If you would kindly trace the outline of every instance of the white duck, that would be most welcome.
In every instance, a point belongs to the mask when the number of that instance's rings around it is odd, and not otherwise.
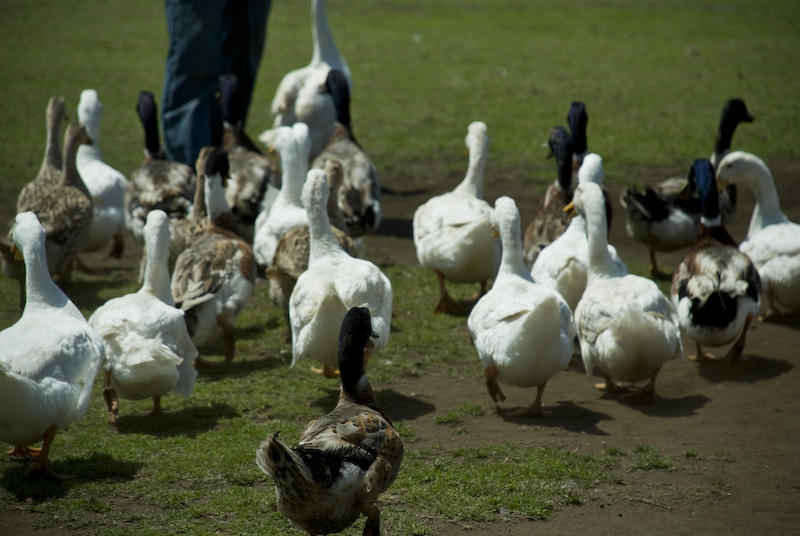
[[[375,344],[376,351],[386,346],[389,340],[393,295],[391,283],[376,265],[369,261],[352,257],[342,249],[333,234],[326,209],[329,192],[324,170],[310,170],[303,191],[303,199],[308,215],[311,244],[308,269],[299,276],[290,297],[289,313],[292,331],[293,351],[293,365],[305,357],[311,357],[322,364],[323,368],[317,371],[328,377],[335,377],[334,368],[337,364],[337,340],[344,315],[352,307],[366,307],[370,310],[372,330],[380,336]]]
[[[328,76],[331,70],[339,71],[345,76],[348,90],[352,93],[352,79],[349,67],[337,48],[326,16],[326,0],[311,0],[313,51],[311,63],[306,67],[292,71],[284,76],[277,90],[271,106],[271,112],[275,117],[272,129],[266,131],[258,137],[264,144],[271,145],[275,129],[281,126],[290,126],[297,122],[303,122],[309,125],[312,140],[311,159],[315,158],[323,149],[333,133],[338,113],[335,101],[341,90]]]
[[[488,391],[494,402],[506,399],[497,381],[520,387],[537,387],[537,395],[533,405],[513,412],[511,416],[545,416],[550,413],[542,410],[542,395],[548,380],[568,365],[573,351],[573,342],[576,333],[570,308],[562,296],[556,291],[534,283],[524,263],[522,250],[519,212],[512,198],[502,197],[495,202],[493,221],[502,241],[502,261],[491,290],[479,300],[469,315],[468,326],[483,366]]]
[[[758,269],[762,283],[763,297],[761,305],[761,315],[775,314],[780,317],[785,313],[795,313],[800,311],[800,225],[791,221],[783,214],[771,172],[763,160],[749,153],[737,151],[728,154],[720,162],[717,169],[717,179],[722,186],[726,183],[746,185],[755,193],[756,201],[745,240],[739,245],[739,249],[750,257]]]
[[[588,275],[588,246],[585,219],[579,214],[572,219],[564,233],[538,254],[534,263],[531,273],[534,282],[559,292],[574,311],[585,289]],[[604,174],[601,157],[595,153],[581,154],[582,163],[578,173],[578,183],[591,182],[602,185]],[[622,276],[628,273],[627,266],[619,257],[615,248],[609,244],[607,249],[613,260],[612,268],[614,276]]]
[[[49,451],[57,431],[82,418],[90,402],[93,381],[104,358],[103,341],[88,324],[78,309],[52,280],[49,274],[45,252],[45,231],[32,212],[24,212],[16,215],[13,239],[25,262],[27,302],[20,320],[0,333],[0,409],[0,441],[14,445],[11,454],[17,456],[33,455],[36,463],[28,475],[40,472],[59,478],[68,478],[56,474],[48,466]],[[43,440],[42,449],[30,449],[29,445]]]
[[[669,360],[681,358],[683,351],[677,315],[671,303],[652,280],[633,275],[617,276],[614,272],[614,262],[607,248],[607,225],[604,206],[605,202],[600,186],[592,182],[578,185],[572,202],[563,210],[576,211],[585,218],[588,237],[589,271],[587,286],[575,312],[575,320],[582,356],[588,376],[597,365],[603,373],[606,381],[596,387],[610,391],[617,391],[621,388],[613,382],[612,377],[630,383],[650,378],[644,389],[624,395],[630,402],[655,403],[655,382],[663,364]]]
[[[229,168],[226,151],[214,147],[208,157],[203,171],[206,211],[210,223],[204,234],[179,255],[172,276],[171,286],[173,299],[177,307],[183,310],[188,330],[197,348],[223,340],[222,352],[227,366],[235,356],[235,324],[242,310],[253,293],[257,271],[251,248],[243,239],[226,229],[218,227],[215,223],[219,215],[230,210],[225,197],[224,175]]]
[[[463,314],[463,307],[449,295],[445,287],[445,279],[457,283],[481,282],[480,296],[485,294],[488,280],[494,277],[497,272],[501,257],[500,241],[491,229],[492,208],[483,198],[483,178],[489,143],[486,124],[477,120],[469,125],[465,142],[469,151],[469,165],[466,176],[454,190],[432,198],[416,209],[413,219],[413,237],[419,263],[423,268],[434,270],[439,282],[440,298],[435,313]]]
[[[736,341],[726,356],[737,370],[742,370],[741,359],[745,344],[746,335],[754,316],[758,314],[761,284],[758,272],[752,260],[739,250],[736,243],[723,226],[714,168],[708,159],[699,159],[694,162],[689,174],[689,181],[699,194],[702,218],[695,244],[679,266],[673,278],[670,294],[678,314],[681,327],[697,346],[696,359],[700,361],[715,356],[703,353],[701,345],[721,346]]]
[[[113,239],[113,247],[109,256],[120,258],[124,248],[123,236],[124,224],[124,199],[128,181],[124,175],[104,162],[99,147],[100,126],[103,110],[96,91],[92,89],[83,90],[77,110],[79,122],[85,127],[92,144],[79,146],[76,160],[78,171],[93,199],[93,218],[89,236],[82,251],[95,251],[104,247]]]
[[[169,219],[162,210],[149,211],[143,232],[147,254],[144,283],[140,291],[109,300],[95,311],[89,319],[89,323],[103,339],[106,353],[104,395],[110,420],[114,423],[118,417],[117,395],[125,399],[136,400],[153,397],[153,408],[149,415],[161,414],[161,397],[173,389],[186,397],[191,395],[197,374],[193,363],[198,353],[187,331],[183,311],[175,308],[170,287],[170,275],[167,268],[167,258],[169,251]]]
[[[296,123],[291,127],[279,127],[276,131],[273,140],[273,146],[280,156],[282,172],[281,188],[269,211],[262,211],[256,220],[253,247],[256,260],[262,267],[270,267],[276,246],[282,235],[292,229],[309,223],[303,206],[301,196],[308,169],[310,142],[307,125],[303,123]]]

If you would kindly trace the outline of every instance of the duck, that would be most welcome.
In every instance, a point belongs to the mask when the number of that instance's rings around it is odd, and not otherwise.
[[[537,417],[547,416],[551,413],[543,410],[542,397],[547,382],[558,372],[565,369],[570,362],[576,333],[571,310],[565,299],[556,291],[535,283],[524,264],[521,241],[520,216],[514,200],[509,197],[501,197],[495,201],[493,224],[498,231],[502,242],[502,258],[499,270],[492,287],[477,303],[470,313],[467,324],[483,367],[487,390],[495,403],[506,399],[499,382],[521,387],[537,387],[537,395],[532,405],[510,413],[512,417],[530,416]]]
[[[192,393],[197,375],[194,363],[198,353],[189,335],[182,310],[175,308],[170,286],[170,275],[167,268],[167,259],[169,247],[169,219],[165,212],[155,209],[148,213],[144,230],[145,246],[148,251],[144,283],[139,291],[109,300],[95,311],[88,320],[89,324],[102,339],[105,351],[103,393],[109,420],[116,423],[119,418],[119,397],[130,400],[153,399],[153,407],[149,414],[153,416],[162,414],[161,397],[173,390],[188,398]]]
[[[655,386],[659,372],[666,362],[683,357],[683,348],[677,314],[671,302],[651,279],[629,274],[620,276],[613,273],[613,260],[608,250],[607,229],[602,190],[595,182],[584,182],[577,187],[573,201],[564,208],[565,212],[581,214],[586,221],[586,227],[589,257],[589,271],[586,288],[574,314],[581,353],[587,375],[591,376],[595,366],[599,367],[605,380],[595,387],[611,392],[624,390],[613,379],[629,382],[648,380],[644,387],[624,395],[622,399],[634,403],[656,403]]]
[[[588,124],[588,116],[585,103],[581,101],[572,101],[567,118],[571,138],[573,142],[573,151],[572,155],[573,171],[577,172],[582,164],[584,157],[589,153],[586,129]]]
[[[303,122],[309,126],[312,143],[310,154],[311,160],[317,157],[327,144],[335,128],[338,113],[336,101],[343,93],[343,88],[337,84],[341,77],[330,77],[331,71],[338,71],[346,82],[346,90],[352,95],[352,76],[348,65],[339,52],[327,19],[327,0],[311,0],[313,50],[311,63],[305,67],[287,73],[281,81],[271,104],[271,113],[275,116],[272,128],[262,133],[258,138],[266,145],[273,145],[272,138],[277,128],[283,126],[290,126],[297,122]]]
[[[100,124],[104,110],[95,89],[82,90],[77,110],[78,120],[84,126],[92,143],[79,146],[77,156],[77,168],[92,197],[93,205],[93,215],[91,231],[82,251],[96,251],[107,246],[109,242],[114,241],[109,256],[120,259],[124,250],[124,201],[128,180],[123,174],[103,161],[102,154],[99,147]]]
[[[790,221],[781,210],[779,198],[771,172],[763,160],[753,154],[741,151],[734,151],[722,158],[716,169],[717,184],[723,186],[743,184],[754,193],[756,201],[745,238],[739,245],[739,250],[752,259],[760,275],[763,295],[759,313],[762,319],[774,316],[780,319],[800,311],[800,224]]]
[[[353,137],[349,108],[349,94],[345,94],[340,100],[336,127],[326,147],[312,163],[312,168],[324,169],[328,160],[335,159],[341,163],[344,175],[342,187],[337,198],[338,204],[345,216],[351,237],[363,243],[362,235],[376,232],[381,220],[381,187],[375,164]],[[347,87],[343,79],[338,84],[346,93]],[[336,71],[331,71],[331,76],[343,76]]]
[[[453,190],[432,198],[417,208],[413,217],[413,238],[418,260],[421,266],[436,273],[439,285],[440,300],[434,312],[460,315],[464,315],[464,308],[446,291],[445,280],[457,283],[480,283],[479,297],[486,293],[488,280],[493,279],[499,268],[501,257],[501,243],[491,228],[492,208],[482,197],[484,172],[489,146],[489,140],[486,123],[479,121],[470,123],[465,141],[469,154],[469,166],[463,181]]]
[[[312,370],[329,378],[336,377],[337,354],[334,350],[336,338],[343,318],[349,309],[356,306],[369,308],[373,331],[380,336],[373,351],[378,351],[388,345],[392,313],[393,292],[391,282],[376,265],[367,260],[352,257],[342,248],[334,237],[326,210],[330,193],[324,171],[316,169],[309,171],[303,190],[303,202],[308,214],[310,237],[310,252],[307,270],[300,274],[289,298],[289,313],[292,335],[292,366],[308,356],[322,364],[322,368]]]
[[[17,213],[25,212],[33,201],[62,182],[63,160],[61,149],[61,127],[66,117],[65,99],[61,97],[50,97],[46,111],[46,138],[45,151],[41,166],[34,180],[24,186],[17,199]]]
[[[571,200],[573,195],[572,176],[572,157],[574,145],[570,135],[564,127],[557,126],[551,129],[549,139],[549,145],[556,162],[558,174],[557,180],[550,184],[541,199],[536,217],[528,226],[525,232],[523,243],[523,252],[525,260],[527,266],[532,267],[540,251],[561,235],[566,230],[569,220],[564,214],[562,210]]]
[[[700,202],[696,192],[692,191],[686,176],[679,176],[667,179],[642,190],[635,187],[626,188],[620,195],[620,201],[626,212],[626,232],[631,238],[648,246],[649,250],[649,270],[654,277],[670,280],[670,276],[657,266],[656,251],[670,252],[692,245],[696,237],[701,218],[700,209]],[[742,99],[731,99],[723,106],[714,148],[710,160],[714,166],[730,149],[733,135],[738,125],[743,122],[754,121]],[[735,187],[728,187],[720,193],[720,206],[723,224],[729,221],[734,214],[737,196]]]
[[[93,382],[105,357],[102,340],[90,326],[79,310],[50,277],[45,247],[46,233],[33,212],[24,212],[16,215],[13,230],[14,248],[25,263],[27,301],[21,317],[15,324],[0,332],[0,345],[3,349],[0,359],[0,441],[13,445],[10,454],[16,457],[32,456],[34,461],[28,476],[47,476],[65,480],[73,477],[56,473],[48,466],[49,455],[56,433],[84,416],[90,403]],[[43,440],[41,450],[29,446]]]
[[[344,315],[338,341],[338,364],[341,372],[339,401],[331,412],[309,423],[296,446],[290,447],[280,440],[277,432],[261,443],[256,454],[256,463],[261,470],[275,480],[277,509],[295,526],[311,535],[337,533],[352,525],[362,515],[367,517],[362,534],[366,536],[380,535],[380,510],[376,504],[379,496],[389,488],[398,475],[404,452],[403,443],[390,418],[377,399],[365,373],[364,356],[372,345],[371,337],[376,337],[368,308],[354,306]]]
[[[57,275],[59,284],[63,287],[70,284],[72,270],[78,255],[82,251],[90,233],[93,217],[93,204],[91,196],[77,169],[76,158],[79,146],[92,143],[85,129],[81,124],[73,123],[68,126],[65,136],[63,165],[58,182],[52,182],[49,189],[35,189],[35,195],[29,196],[24,204],[18,203],[18,207],[34,213],[47,234],[46,249],[48,264],[51,275]]]
[[[63,177],[62,171],[63,163],[60,138],[61,126],[66,117],[65,102],[64,97],[50,97],[46,111],[46,122],[47,132],[44,157],[38,173],[34,180],[24,186],[17,198],[17,213],[25,212],[34,199],[48,194],[50,190],[60,184]],[[0,264],[4,273],[10,278],[19,281],[19,295],[18,302],[20,310],[24,308],[25,301],[24,264],[9,252],[14,244],[11,232],[6,236],[0,237]]]
[[[696,159],[690,169],[689,178],[699,195],[702,218],[695,244],[679,266],[672,280],[670,295],[678,316],[681,328],[697,345],[697,354],[689,358],[700,361],[714,358],[713,354],[704,353],[701,345],[721,346],[734,342],[726,357],[737,370],[742,371],[741,360],[748,330],[760,307],[761,282],[758,271],[750,258],[741,251],[722,223],[714,168],[709,159]]]
[[[576,309],[585,289],[588,276],[588,248],[585,219],[577,214],[570,222],[564,233],[539,253],[530,272],[535,283],[557,291],[567,302],[572,312]],[[601,156],[594,153],[589,153],[581,157],[582,164],[578,172],[578,183],[591,182],[602,185],[604,174]],[[609,268],[615,276],[621,277],[629,273],[626,264],[622,261],[614,247],[610,244],[606,247],[613,261]],[[608,213],[609,199],[603,189],[607,215]]]
[[[291,324],[289,318],[289,298],[298,278],[308,267],[310,251],[310,230],[307,224],[286,232],[278,242],[270,267],[264,272],[270,284],[269,295],[271,300],[284,311],[287,324],[286,342],[291,342]],[[334,236],[339,244],[348,254],[354,257],[358,256],[358,249],[348,234],[348,229],[343,215],[337,203],[337,194],[342,182],[342,168],[337,159],[330,159],[326,164],[325,173],[330,192],[326,208]]]
[[[196,184],[196,177],[191,167],[181,163],[167,160],[166,155],[160,145],[158,126],[157,106],[153,94],[148,91],[142,91],[138,97],[137,112],[144,128],[145,138],[144,160],[141,166],[134,170],[125,193],[125,226],[139,243],[143,243],[143,231],[148,211],[155,209],[160,209],[166,212],[171,219],[183,219],[189,214]]]
[[[266,269],[270,266],[278,242],[283,234],[294,228],[308,224],[307,214],[302,202],[302,189],[308,170],[310,143],[308,126],[303,123],[296,123],[290,127],[279,127],[276,131],[273,140],[274,148],[280,156],[282,171],[282,181],[281,188],[270,210],[260,213],[256,221],[253,248],[257,263]]]
[[[239,222],[240,233],[249,243],[253,242],[255,220],[261,210],[269,210],[280,189],[280,178],[275,165],[268,157],[264,155],[243,130],[243,118],[240,111],[241,107],[236,99],[238,80],[235,74],[230,73],[220,76],[219,80],[223,127],[222,148],[228,151],[230,166],[230,176],[226,189],[226,198],[233,214]]]
[[[235,355],[236,331],[235,326],[237,319],[253,292],[257,273],[257,269],[252,249],[247,242],[227,229],[220,228],[213,224],[217,215],[230,210],[225,197],[224,178],[229,168],[226,151],[215,147],[208,156],[203,172],[207,216],[211,223],[202,236],[179,255],[171,279],[172,298],[176,306],[184,312],[184,318],[193,343],[198,348],[223,340],[221,352],[226,366],[231,363]]]

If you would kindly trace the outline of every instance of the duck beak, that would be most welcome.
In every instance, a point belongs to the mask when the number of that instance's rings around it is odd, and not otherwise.
[[[572,201],[563,208],[563,212],[568,214],[569,217],[575,217],[577,214],[574,201]]]
[[[372,340],[374,338],[379,338],[379,334],[373,330],[372,329],[370,336],[368,339],[366,344],[366,348],[370,349],[374,349],[374,344]]]
[[[717,191],[721,191],[728,187],[730,183],[722,179],[718,178],[717,177],[716,183],[717,181]]]
[[[15,244],[11,246],[10,250],[14,255],[14,259],[17,260],[23,260],[23,256],[21,252],[18,247]]]
[[[490,227],[493,233],[493,237],[497,238],[498,236],[499,238],[499,233],[495,226],[494,225],[490,225]]]

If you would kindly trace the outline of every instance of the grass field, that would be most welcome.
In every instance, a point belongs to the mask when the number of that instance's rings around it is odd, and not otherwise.
[[[541,146],[551,125],[563,124],[571,100],[584,100],[589,110],[589,148],[603,155],[608,181],[632,182],[643,169],[686,170],[687,155],[709,155],[722,103],[730,97],[744,97],[757,121],[738,131],[735,142],[767,160],[800,158],[800,86],[796,56],[800,46],[800,4],[789,1],[682,2],[505,0],[448,2],[434,0],[331,2],[327,11],[338,45],[354,72],[353,129],[383,174],[435,183],[447,172],[464,169],[463,138],[466,124],[480,118],[490,126],[492,165],[510,180],[542,183],[552,180],[552,162],[542,160]],[[272,482],[255,467],[254,452],[260,441],[278,429],[288,441],[296,440],[307,422],[332,408],[338,394],[336,384],[307,374],[306,363],[292,370],[280,312],[271,305],[263,281],[240,319],[236,361],[228,368],[202,372],[192,398],[166,397],[164,419],[142,417],[149,403],[122,401],[122,425],[114,432],[106,423],[98,384],[87,416],[57,437],[51,459],[56,470],[80,475],[76,481],[61,483],[26,482],[22,465],[0,456],[0,507],[38,511],[41,527],[73,528],[91,534],[273,534],[287,531],[288,522],[275,510]],[[134,111],[138,91],[150,89],[159,97],[167,45],[162,0],[72,2],[0,0],[0,196],[11,201],[39,169],[45,141],[44,112],[49,96],[63,95],[73,121],[81,89],[96,88],[104,105],[101,146],[106,161],[128,175],[142,160],[142,130]],[[413,426],[397,421],[408,450],[399,479],[383,498],[386,525],[396,534],[435,534],[430,521],[494,521],[496,511],[546,518],[563,506],[579,502],[596,483],[617,482],[622,471],[668,470],[676,463],[645,443],[629,452],[611,447],[594,455],[509,443],[452,449],[439,445],[415,450]],[[393,385],[432,371],[476,375],[482,372],[463,319],[431,315],[432,277],[416,266],[388,266],[395,297],[391,343],[370,365],[370,377],[382,401],[399,396]],[[253,135],[270,126],[269,105],[282,74],[308,63],[311,52],[308,1],[274,2],[267,44],[247,129]],[[138,289],[133,269],[119,269],[92,276],[76,273],[78,293],[71,296],[87,317],[105,300]],[[18,320],[16,284],[0,273],[0,330]],[[487,406],[456,406],[439,419],[447,434],[469,432],[461,420],[492,408]],[[541,475],[533,484],[519,475]],[[345,534],[359,534],[361,522]]]

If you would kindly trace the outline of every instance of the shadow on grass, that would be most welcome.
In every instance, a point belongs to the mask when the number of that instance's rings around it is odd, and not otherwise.
[[[497,407],[495,411],[505,422],[520,424],[533,424],[553,428],[558,428],[577,433],[584,433],[592,435],[605,436],[610,435],[599,429],[598,424],[603,421],[614,420],[611,416],[579,406],[571,401],[559,401],[557,406],[547,406],[543,409],[552,411],[551,416],[542,418],[530,417],[509,417],[510,412],[520,409],[520,407]]]
[[[192,438],[215,427],[221,419],[227,419],[240,416],[239,412],[227,404],[215,403],[209,406],[191,407],[175,412],[165,411],[164,414],[153,417],[145,415],[122,415],[116,425],[117,431],[122,434],[137,433],[145,434],[157,437],[169,437],[181,435]]]
[[[30,497],[35,503],[64,497],[72,487],[81,485],[81,483],[90,481],[97,482],[101,481],[116,482],[132,480],[143,466],[142,462],[136,462],[116,460],[106,453],[93,452],[86,457],[71,457],[55,461],[50,464],[53,470],[59,473],[76,475],[74,479],[65,481],[26,478],[25,474],[31,465],[28,461],[22,461],[6,468],[0,477],[0,486],[20,501],[27,501]]]
[[[258,371],[275,369],[288,365],[287,359],[280,356],[272,355],[265,356],[260,359],[237,359],[235,356],[231,363],[226,366],[224,362],[224,358],[210,350],[208,352],[201,350],[202,363],[197,368],[199,376],[203,377],[209,381],[219,381],[224,379],[244,377]]]
[[[753,384],[757,382],[776,378],[792,370],[795,365],[783,360],[745,354],[742,359],[743,371],[739,373],[731,367],[729,360],[721,358],[713,360],[707,360],[697,364],[698,372],[704,379],[716,383],[728,381]]]
[[[436,409],[434,405],[414,397],[410,397],[402,394],[392,389],[383,389],[375,391],[375,396],[393,421],[399,421],[412,420],[418,417],[426,414],[433,413]],[[320,410],[320,415],[328,413],[336,406],[339,396],[339,388],[338,387],[329,389],[325,395],[311,402],[312,406]]]

